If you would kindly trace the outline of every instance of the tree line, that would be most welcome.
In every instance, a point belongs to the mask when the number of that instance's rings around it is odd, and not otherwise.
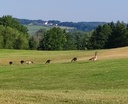
[[[48,30],[41,29],[36,32],[35,35],[31,36],[28,33],[28,29],[14,18],[11,16],[4,16],[0,18],[0,49],[22,49],[41,50],[76,50],[95,49],[102,49],[115,48],[119,47],[128,46],[128,27],[125,23],[118,21],[116,22],[118,23],[110,22],[112,23],[107,23],[103,25],[99,25],[95,30],[91,32],[77,31],[72,31],[68,32],[63,29],[62,29],[59,27],[54,27]]]
[[[114,48],[128,46],[128,25],[125,24],[125,23],[118,21],[116,22],[118,23],[113,23],[113,22],[106,24],[105,24],[102,26],[99,25],[94,31],[92,34],[91,38],[89,39],[88,48],[91,49],[103,49]]]
[[[91,31],[95,29],[97,29],[95,28],[99,25],[102,25],[106,23],[104,22],[62,22],[58,20],[50,20],[46,21],[42,20],[36,20],[22,19],[16,19],[22,24],[27,25],[31,24],[36,25],[45,25],[49,26],[47,25],[53,26],[57,26],[55,25],[60,26],[72,27],[76,30],[83,31]],[[44,23],[48,22],[47,23],[47,24]]]
[[[54,28],[49,29],[51,30],[45,31],[42,29],[41,29],[38,31],[37,31],[35,35],[31,37],[32,41],[31,42],[31,48],[33,49],[35,47],[33,42],[35,41],[33,40],[36,40],[38,48],[36,49],[45,50],[83,50],[87,49],[87,44],[89,39],[91,35],[91,33],[89,33],[81,31],[77,31],[67,32],[64,30],[58,27],[52,27]]]
[[[55,27],[49,30],[45,33],[44,31],[40,30],[35,34],[38,35],[42,33],[42,34],[41,38],[37,39],[42,41],[39,41],[39,48],[43,50],[77,50],[94,49],[107,49],[121,47],[128,46],[128,25],[125,24],[125,23],[118,21],[115,24],[114,22],[103,24],[105,25],[100,25],[92,32],[75,31],[69,32],[65,32],[64,30]]]

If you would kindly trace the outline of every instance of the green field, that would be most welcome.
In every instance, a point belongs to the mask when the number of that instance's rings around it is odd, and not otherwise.
[[[106,50],[78,51],[41,51],[19,50],[0,50],[0,104],[128,104],[128,51],[128,47],[123,47],[125,48],[121,48]],[[98,53],[98,61],[94,62],[87,60],[94,55],[95,51],[99,52]],[[26,60],[24,61],[30,60],[35,63],[28,65],[27,64],[21,65],[19,60]],[[72,63],[70,62],[73,57],[77,57],[78,59],[77,61]],[[52,60],[50,64],[44,64],[47,59]],[[8,64],[9,61],[13,61],[13,65]]]
[[[28,32],[30,35],[34,35],[37,31],[41,29],[46,29],[47,31],[50,27],[43,26],[33,25],[24,25],[28,28]]]
[[[48,29],[55,27],[53,26],[45,26],[31,25],[24,25],[28,28],[28,32],[30,35],[34,35],[38,30],[43,29],[50,30]],[[75,27],[71,27],[59,26],[61,29],[69,30],[73,30],[74,28]]]

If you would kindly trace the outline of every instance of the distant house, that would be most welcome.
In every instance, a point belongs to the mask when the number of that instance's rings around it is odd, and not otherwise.
[[[48,21],[47,21],[43,24],[48,25]]]
[[[53,26],[53,23],[49,23],[47,20],[44,24],[44,25],[49,26]]]

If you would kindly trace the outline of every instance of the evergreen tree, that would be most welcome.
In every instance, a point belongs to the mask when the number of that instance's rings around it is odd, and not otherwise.
[[[93,31],[95,32],[93,32],[89,42],[88,44],[88,48],[93,49],[102,49],[107,47],[106,44],[107,46],[109,36],[110,36],[112,31],[110,26],[107,24],[106,24],[102,26],[100,25],[96,28],[97,29]]]
[[[126,25],[124,23],[120,23],[119,20],[115,25],[115,27],[111,30],[113,31],[111,35],[111,37],[110,35],[108,42],[109,40],[108,44],[108,48],[115,48],[119,47],[128,46],[128,31]]]

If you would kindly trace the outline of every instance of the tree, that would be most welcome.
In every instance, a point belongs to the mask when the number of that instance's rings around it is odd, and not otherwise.
[[[1,37],[0,41],[1,45],[0,44],[1,48],[8,49],[13,49],[14,48],[15,40],[15,38],[16,40],[19,34],[19,32],[17,30],[10,27],[8,27],[0,26],[0,37]]]
[[[66,41],[65,31],[63,30],[58,27],[53,27],[52,29],[48,30],[44,36],[44,37],[41,44],[43,44],[44,49],[47,50],[62,50],[64,45],[67,40]]]
[[[16,19],[11,16],[7,15],[8,16],[2,16],[4,17],[0,18],[0,25],[2,25],[6,27],[9,27],[14,28],[21,32],[25,34],[28,34],[28,30],[27,27],[26,27],[19,23]]]
[[[95,32],[93,32],[89,42],[88,44],[88,48],[93,49],[101,49],[106,48],[106,44],[108,43],[108,39],[111,34],[112,31],[110,26],[107,24],[106,24],[102,26],[100,25],[96,28],[97,29],[93,31]]]
[[[88,49],[88,43],[91,36],[91,34],[89,33],[85,33],[82,38],[82,49],[84,50]]]
[[[114,25],[116,26],[112,29],[113,31],[111,35],[111,37],[110,35],[108,42],[109,40],[108,44],[108,48],[115,48],[119,47],[128,46],[128,31],[126,25],[124,23],[120,23],[120,21],[119,21]]]
[[[0,26],[0,49],[2,49],[4,44],[3,42],[4,38],[4,34],[3,36],[5,28],[5,27],[1,25]]]
[[[15,49],[29,49],[28,39],[27,39],[25,35],[19,34],[19,35],[15,41],[14,48]]]
[[[33,36],[29,39],[29,49],[33,50],[38,48],[38,44],[36,40],[35,40]]]
[[[17,30],[13,28],[9,27],[0,26],[0,41],[1,45],[0,43],[0,48],[9,49],[27,49],[28,45],[27,42],[28,44],[28,39],[27,35],[25,35],[22,33],[21,33]],[[21,42],[22,39],[22,44]],[[21,46],[23,47],[18,47]],[[24,44],[24,48],[23,46]]]
[[[69,50],[83,50],[87,49],[88,40],[89,40],[91,35],[90,34],[90,33],[79,31],[73,31],[71,32],[67,32],[66,35],[67,41],[64,46],[64,49]]]
[[[27,32],[27,28],[22,25],[15,19],[10,16],[2,16],[4,17],[0,18],[0,48],[9,49],[28,49],[28,40],[29,36]]]
[[[82,35],[81,34],[77,34],[76,36],[75,34],[75,41],[76,39],[75,43],[78,50],[82,50]]]
[[[64,45],[64,50],[73,50],[77,49],[75,42],[75,38],[74,37],[71,33],[72,32],[68,32],[67,34],[66,32],[66,38],[67,40]]]

